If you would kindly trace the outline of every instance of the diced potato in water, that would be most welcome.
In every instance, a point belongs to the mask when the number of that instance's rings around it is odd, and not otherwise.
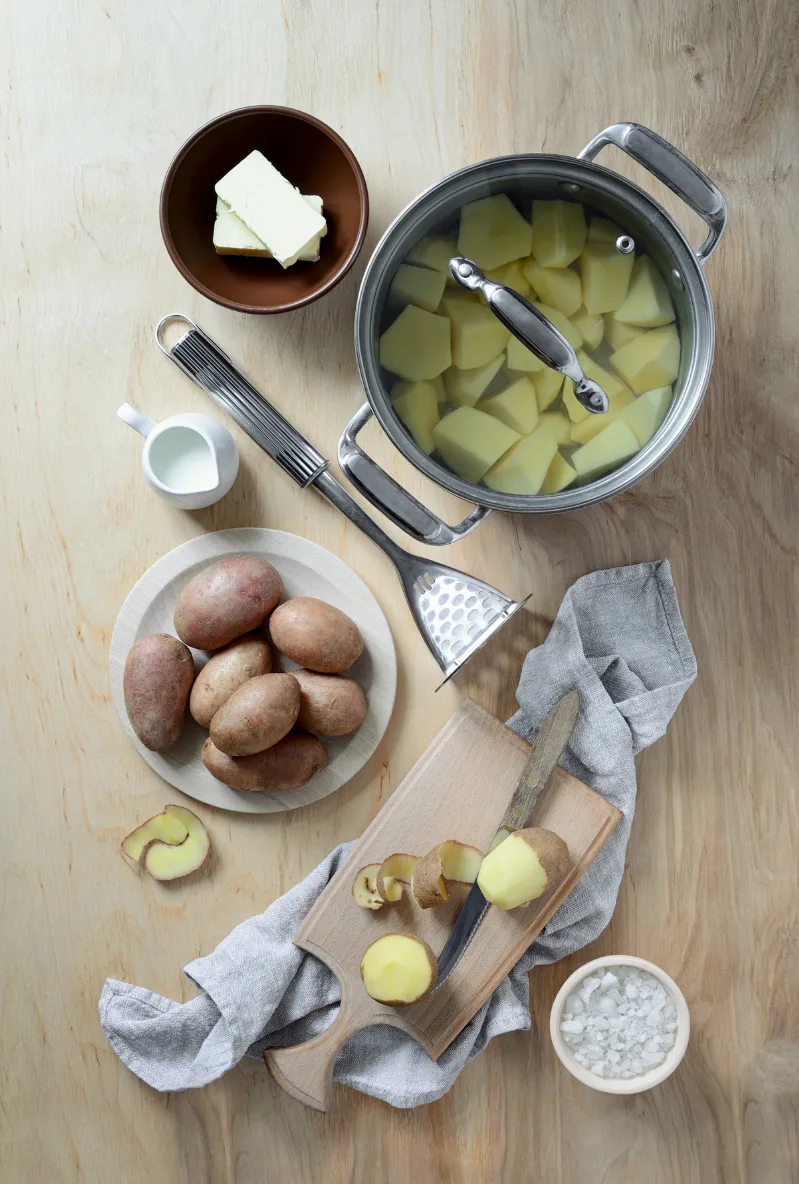
[[[623,254],[610,245],[592,244],[583,250],[579,261],[584,306],[589,313],[598,314],[619,309],[626,299],[634,260],[633,254]]]
[[[553,403],[560,393],[564,380],[564,374],[545,366],[541,371],[537,372],[533,379],[539,412],[543,411]]]
[[[447,401],[447,397],[442,373],[429,380],[436,391],[437,399],[439,403],[444,403]]]
[[[399,304],[413,304],[429,312],[435,312],[443,296],[445,285],[445,273],[427,268],[402,263],[397,269],[389,290],[390,297]]]
[[[545,428],[553,435],[559,445],[565,444],[570,441],[572,426],[570,420],[566,415],[558,411],[548,411],[539,414],[538,429]]]
[[[453,363],[462,369],[473,369],[489,362],[504,350],[512,335],[494,315],[492,311],[476,302],[469,302],[445,297],[442,303],[442,310],[451,321],[451,346]]]
[[[483,394],[502,366],[506,356],[503,352],[486,364],[472,369],[463,369],[453,366],[444,373],[443,380],[446,396],[441,402],[449,401],[460,406],[473,406]]]
[[[549,305],[534,300],[533,304],[536,309],[552,323],[575,349],[579,349],[583,341],[581,333],[563,313]]]
[[[446,317],[427,312],[413,305],[408,305],[399,316],[380,337],[379,350],[380,364],[397,376],[413,381],[431,379],[442,373],[452,362],[450,343],[450,320]]]
[[[592,350],[598,348],[603,339],[605,331],[605,321],[602,314],[589,314],[583,306],[577,314],[571,317],[571,321],[575,328],[582,334],[584,343],[587,348]]]
[[[481,401],[479,409],[485,413],[493,415],[522,436],[528,435],[535,429],[538,422],[538,410],[535,391],[532,381],[525,377],[518,380],[501,392]]]
[[[608,370],[601,366],[589,355],[580,349],[577,354],[579,362],[586,376],[599,384],[605,392],[611,399],[627,390],[626,385]]]
[[[512,336],[507,346],[507,366],[509,370],[520,372],[531,373],[542,371],[545,367],[544,363],[514,336]]]
[[[491,466],[519,439],[519,435],[496,418],[471,407],[461,407],[442,418],[433,430],[433,438],[437,449],[445,463],[458,475],[468,482],[478,483]]]
[[[581,284],[579,274],[570,268],[544,268],[533,260],[524,265],[524,274],[540,300],[553,307],[569,318],[579,310],[582,304]]]
[[[605,334],[607,342],[611,350],[615,351],[642,334],[646,330],[624,324],[616,320],[614,313],[606,313],[605,318]]]
[[[553,458],[540,489],[541,494],[550,494],[559,492],[572,483],[577,478],[577,471],[559,451]]]
[[[594,215],[591,219],[588,230],[587,243],[615,244],[617,240],[624,232],[612,221]]]
[[[631,428],[642,448],[649,441],[664,421],[672,400],[672,386],[653,389],[635,399],[633,403],[622,411],[620,417]]]
[[[426,267],[436,271],[445,272],[448,276],[450,259],[458,254],[457,244],[454,238],[448,238],[440,236],[429,236],[422,239],[413,246],[406,257],[406,262]]]
[[[472,260],[485,272],[530,255],[532,232],[530,225],[521,215],[506,194],[501,193],[464,205],[461,210],[460,228],[456,253]]]
[[[591,414],[579,423],[574,425],[571,430],[571,443],[584,444],[591,440],[611,422],[620,416],[628,406],[635,401],[635,396],[629,389],[622,385],[621,390],[609,395],[609,408],[606,413],[596,414]]]
[[[586,241],[587,231],[582,204],[558,200],[553,201],[533,201],[532,252],[537,263],[544,267],[565,268],[578,257]]]
[[[412,384],[401,384],[407,388],[396,397],[392,397],[392,405],[397,415],[410,432],[420,449],[428,455],[432,453],[435,447],[432,434],[433,429],[439,421],[438,402],[436,391],[431,382],[420,381]]]
[[[501,267],[486,271],[486,278],[494,282],[509,287],[520,295],[527,296],[531,291],[530,283],[525,275],[521,261],[517,260]]]
[[[484,477],[484,483],[496,492],[524,495],[534,495],[538,493],[557,449],[557,443],[548,431],[535,431],[524,437],[490,468]]]
[[[632,272],[627,297],[622,306],[615,311],[615,320],[624,324],[647,328],[657,327],[669,324],[676,319],[671,298],[665,282],[649,256],[640,256],[635,262]]]
[[[671,385],[678,376],[680,361],[680,344],[678,332],[674,324],[648,331],[611,355],[610,364],[638,395],[656,388]]]
[[[630,426],[618,419],[607,426],[590,441],[575,451],[570,460],[579,477],[583,479],[593,480],[621,464],[639,451],[639,444]]]

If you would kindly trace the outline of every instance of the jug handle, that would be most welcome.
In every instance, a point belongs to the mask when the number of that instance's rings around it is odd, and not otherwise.
[[[131,405],[126,402],[118,408],[117,416],[139,433],[146,438],[156,426],[155,422],[142,414]]]

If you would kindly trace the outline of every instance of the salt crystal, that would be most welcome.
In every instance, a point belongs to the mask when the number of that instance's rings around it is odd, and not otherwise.
[[[615,1015],[617,1012],[617,1007],[616,1003],[612,998],[605,996],[599,1000],[599,1010],[601,1014],[608,1015]]]
[[[600,1077],[604,1077],[605,1073],[605,1066],[604,1061],[599,1060],[591,1065],[590,1070],[592,1073]]]
[[[618,986],[619,980],[617,976],[608,970],[600,981],[600,988],[603,992]]]

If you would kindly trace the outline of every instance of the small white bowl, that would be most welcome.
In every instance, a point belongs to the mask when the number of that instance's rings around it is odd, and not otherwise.
[[[639,957],[623,955],[610,955],[593,960],[575,971],[565,982],[555,998],[550,1014],[550,1034],[554,1048],[562,1064],[573,1076],[584,1084],[598,1091],[622,1095],[630,1095],[646,1091],[659,1084],[671,1075],[682,1060],[688,1044],[690,1032],[690,1019],[687,1003],[677,984],[662,970],[652,963]],[[675,1044],[667,1053],[664,1061],[646,1073],[628,1079],[599,1077],[577,1062],[569,1046],[565,1041],[560,1030],[562,1012],[567,998],[586,977],[613,966],[630,966],[649,973],[659,981],[672,998],[677,1012],[677,1025]]]

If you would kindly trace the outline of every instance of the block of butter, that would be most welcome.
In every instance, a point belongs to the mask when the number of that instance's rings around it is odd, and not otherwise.
[[[295,263],[303,252],[309,249],[313,241],[326,232],[326,222],[323,216],[306,202],[303,197],[257,149],[227,173],[215,186],[216,194],[225,202],[252,233],[259,238],[277,261],[285,268]]]
[[[222,199],[217,196],[216,203],[216,217],[213,234],[213,241],[216,252],[221,255],[253,256],[271,258],[271,252],[259,238],[251,231]],[[321,233],[298,257],[299,261],[318,261],[320,255]],[[303,195],[304,200],[318,213],[322,214],[322,198],[315,195]]]

